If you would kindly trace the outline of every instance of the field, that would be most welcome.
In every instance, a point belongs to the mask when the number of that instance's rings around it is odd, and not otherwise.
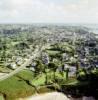
[[[60,53],[60,51],[48,49],[48,50],[45,51],[50,55],[55,55],[59,53]]]
[[[39,76],[32,80],[31,84],[37,87],[38,86],[45,85],[46,79],[46,74],[44,73],[40,75]],[[54,83],[54,72],[52,71],[48,73],[47,74],[47,83],[50,84]],[[61,73],[57,72],[55,72],[55,79],[62,80],[60,79],[65,80],[66,80],[66,72],[63,73],[63,76]]]
[[[9,100],[14,100],[15,98],[24,97],[31,95],[35,93],[35,89],[26,82],[33,78],[33,73],[31,71],[25,70],[23,71],[22,71],[16,75],[11,77],[11,78],[5,80],[0,82],[0,94],[1,92],[4,96],[5,94],[6,99]]]
[[[31,86],[34,85],[38,86],[40,85],[44,85],[45,81],[45,74],[40,75],[42,76],[39,75],[38,77],[34,77],[34,73],[32,71],[28,70],[24,70],[15,75],[10,78],[0,82],[0,93],[8,100],[15,100],[17,98],[23,98],[28,96],[32,96],[31,95],[36,93],[37,92],[34,86]],[[51,91],[53,90],[46,88],[48,87],[44,87],[39,89],[39,93],[42,93]],[[30,83],[28,82],[32,81],[33,84],[31,85]],[[1,98],[3,97],[1,96],[0,95],[0,100],[2,100]]]
[[[0,100],[4,100],[3,96],[1,94],[0,96]]]

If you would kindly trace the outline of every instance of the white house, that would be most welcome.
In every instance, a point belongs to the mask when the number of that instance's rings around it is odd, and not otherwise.
[[[67,64],[64,64],[64,69],[65,71],[68,67],[69,68],[71,67]]]
[[[8,65],[10,67],[8,68],[14,69],[18,68],[17,67],[16,63],[12,62],[14,63],[12,63]]]
[[[21,57],[17,57],[16,62],[16,63],[19,67],[23,62],[23,59]]]
[[[62,60],[64,61],[69,59],[68,55],[65,53],[63,53],[62,56]]]
[[[74,66],[70,66],[69,71],[69,76],[71,77],[75,75],[76,71],[76,67]]]
[[[85,51],[86,55],[89,55],[89,48],[85,47]]]

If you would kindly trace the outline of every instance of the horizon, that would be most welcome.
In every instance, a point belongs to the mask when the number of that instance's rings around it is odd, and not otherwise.
[[[17,24],[15,25],[20,24],[26,24],[24,25],[28,24],[32,24],[30,25],[35,24],[45,24],[54,25],[52,24],[56,25],[60,24],[58,25],[66,25],[71,24],[74,25],[72,24],[81,25],[85,25],[83,24],[88,25],[95,25],[93,24],[97,25],[98,23],[49,23],[51,22],[41,23],[40,22],[32,23],[34,22],[30,23],[29,22],[27,23],[23,22],[25,23],[18,22],[14,23],[8,22],[10,23],[0,23],[0,25],[5,24],[5,25],[12,24]]]

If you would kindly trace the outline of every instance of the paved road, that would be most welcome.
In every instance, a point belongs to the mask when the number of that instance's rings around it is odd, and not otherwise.
[[[37,49],[32,53],[34,53],[33,56],[32,56],[23,64],[18,68],[8,74],[4,74],[6,75],[0,77],[0,81],[2,81],[16,74],[22,70],[27,66],[32,63],[32,59],[33,59],[39,56],[42,50],[43,50],[49,46],[48,45],[44,46],[40,49],[40,52],[39,49]]]
[[[0,81],[2,81],[14,75],[22,70],[27,66],[32,63],[32,59],[33,59],[39,55],[39,52],[36,50],[35,49],[34,56],[32,56],[23,64],[18,68],[8,74],[4,74],[6,75],[0,77]]]

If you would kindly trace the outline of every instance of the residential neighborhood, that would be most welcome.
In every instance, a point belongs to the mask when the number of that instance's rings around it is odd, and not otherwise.
[[[16,81],[18,81],[14,83],[20,84],[20,80],[21,81],[23,82],[21,87],[24,86],[24,87],[28,87],[29,90],[33,92],[37,91],[37,87],[41,87],[45,86],[46,87],[46,91],[51,90],[49,91],[55,90],[48,87],[48,85],[53,87],[51,88],[58,88],[56,89],[60,91],[61,91],[61,88],[66,85],[70,87],[70,84],[77,86],[77,84],[82,84],[82,80],[84,83],[88,82],[89,78],[90,80],[93,78],[90,78],[92,74],[96,75],[92,77],[97,77],[98,63],[98,41],[96,36],[93,32],[89,32],[89,29],[85,28],[84,26],[80,26],[54,25],[35,25],[19,25],[15,24],[7,25],[2,25],[1,23],[0,28],[0,84],[1,84],[0,89],[0,93],[2,92],[3,84],[1,83],[7,81],[6,80],[12,84],[11,80]],[[5,94],[9,91],[9,87],[8,90],[6,90]],[[64,88],[63,92],[67,89],[65,88]],[[25,85],[23,81],[27,82],[26,83]],[[54,86],[56,83],[55,87]],[[14,88],[17,90],[15,87]],[[27,92],[30,93],[32,92]]]

